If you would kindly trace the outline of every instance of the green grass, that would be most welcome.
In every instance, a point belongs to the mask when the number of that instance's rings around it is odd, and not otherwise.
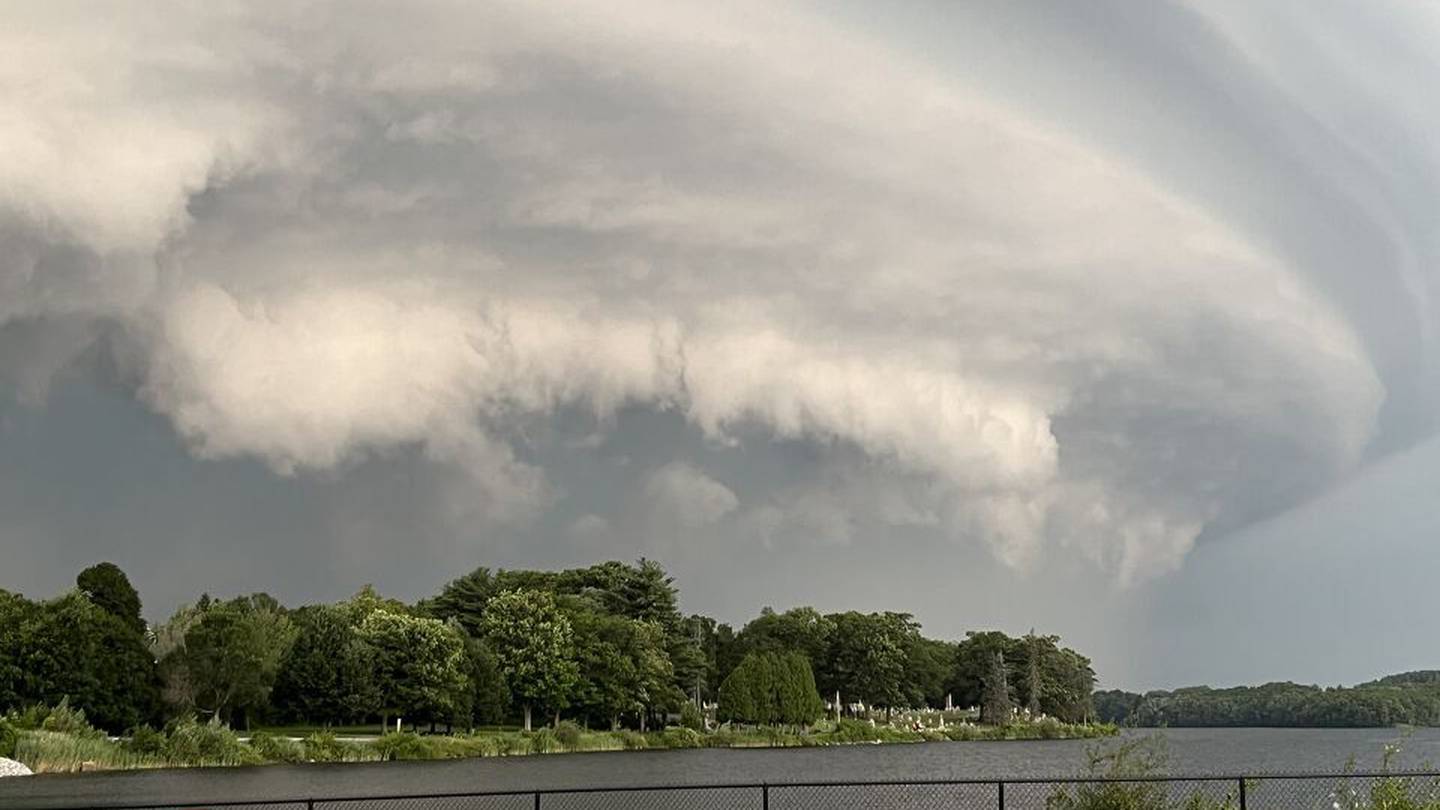
[[[972,739],[1053,739],[1114,734],[1114,726],[1069,726],[1052,720],[994,728],[960,723],[917,731],[848,719],[836,723],[824,719],[808,730],[773,727],[726,727],[707,733],[677,726],[650,732],[584,730],[572,723],[526,732],[500,727],[450,735],[429,735],[408,731],[381,735],[379,726],[322,727],[297,725],[262,728],[245,738],[216,721],[202,723],[189,718],[175,721],[162,730],[140,728],[127,740],[112,741],[86,724],[83,713],[56,711],[42,722],[9,725],[15,736],[15,758],[37,772],[249,765],[279,763],[433,760],[578,752],[664,749],[805,747],[869,743],[896,743]]]

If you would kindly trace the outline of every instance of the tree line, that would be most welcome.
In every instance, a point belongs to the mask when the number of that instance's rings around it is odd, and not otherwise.
[[[718,703],[717,720],[753,724],[806,726],[825,712],[825,700],[846,713],[925,707],[978,706],[984,722],[1006,723],[1021,709],[1075,723],[1091,719],[1094,675],[1088,659],[1046,634],[1014,637],[995,631],[972,633],[959,642],[926,638],[912,615],[892,612],[823,614],[806,606],[778,613],[768,608],[738,630],[707,616],[682,614],[673,580],[652,560],[610,562],[564,571],[475,569],[413,605],[384,597],[367,586],[345,601],[291,608],[262,593],[221,600],[204,595],[158,625],[146,625],[139,596],[122,570],[107,562],[85,569],[70,592],[43,602],[0,590],[0,712],[67,700],[99,726],[115,733],[184,716],[215,718],[239,727],[254,723],[353,724],[405,720],[452,727],[572,720],[589,727],[645,729],[678,716],[694,728],[705,722],[700,707]]]
[[[1203,686],[1138,693],[1110,690],[1095,693],[1095,711],[1100,720],[1136,727],[1382,727],[1398,725],[1440,726],[1440,672],[1424,671],[1395,675],[1352,687],[1324,687],[1286,682],[1218,689]]]

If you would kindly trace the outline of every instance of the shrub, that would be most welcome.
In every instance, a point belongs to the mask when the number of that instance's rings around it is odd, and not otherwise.
[[[543,728],[531,734],[530,741],[530,752],[542,754],[551,753],[562,750],[562,745],[555,732],[547,728]]]
[[[1192,793],[1182,799],[1174,799],[1166,782],[1095,782],[1059,787],[1046,798],[1046,810],[1212,810],[1234,810],[1235,803],[1233,793],[1219,799],[1199,793]],[[1116,779],[1146,776],[1165,772],[1169,759],[1163,738],[1154,736],[1122,742],[1113,746],[1093,747],[1087,752],[1090,775]]]
[[[248,742],[250,746],[260,758],[268,762],[297,763],[305,760],[305,753],[303,747],[299,742],[283,737],[261,731],[253,734]]]
[[[568,750],[572,751],[576,750],[580,747],[583,735],[581,730],[574,722],[566,721],[561,723],[554,733],[561,746]]]
[[[39,730],[50,711],[49,707],[42,704],[33,704],[18,712],[11,712],[5,716],[11,722],[17,730],[23,731],[32,730]]]
[[[81,736],[41,730],[23,731],[16,743],[15,758],[37,773],[54,772],[75,772],[83,769],[119,769],[143,767],[152,763],[101,736]]]
[[[167,728],[165,752],[165,757],[171,765],[229,765],[260,764],[260,759],[253,749],[241,742],[235,733],[215,717],[205,723],[197,722],[192,716],[174,722]]]
[[[164,755],[167,739],[164,733],[156,730],[148,725],[142,725],[131,730],[129,738],[125,743],[126,748],[133,753],[146,756],[158,757]]]
[[[692,703],[687,701],[682,704],[680,715],[680,722],[683,727],[699,732],[704,730],[704,719],[700,710]]]
[[[513,732],[502,735],[497,741],[498,753],[503,756],[530,754],[532,749],[530,740],[523,733]]]
[[[351,761],[359,759],[359,747],[338,740],[332,732],[326,731],[312,732],[301,741],[301,750],[306,761],[323,763]]]
[[[410,732],[382,735],[370,744],[371,749],[384,761],[405,760],[424,760],[441,758],[436,746],[431,745],[428,740]]]
[[[644,735],[637,732],[628,730],[621,731],[612,733],[620,742],[622,746],[625,750],[644,750],[649,747]]]
[[[59,704],[50,709],[39,726],[42,730],[82,737],[96,738],[105,736],[103,732],[96,730],[88,723],[85,713],[82,709],[70,708],[67,697],[61,700]]]
[[[878,741],[879,737],[877,727],[873,726],[866,722],[842,717],[835,729],[831,734],[837,742],[843,742],[852,743]]]
[[[684,727],[671,727],[663,730],[662,740],[665,747],[671,749],[678,749],[699,748],[702,744],[702,737],[696,730]]]
[[[16,745],[19,738],[20,731],[12,721],[5,717],[0,717],[0,757],[9,758],[14,758]]]

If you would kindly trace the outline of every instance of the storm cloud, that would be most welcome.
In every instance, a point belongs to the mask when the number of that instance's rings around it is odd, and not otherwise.
[[[555,522],[603,552],[606,537],[636,533],[683,557],[687,544],[859,546],[914,532],[986,555],[1022,575],[1049,560],[1076,560],[1123,588],[1178,569],[1201,536],[1221,536],[1320,494],[1374,458],[1428,436],[1434,419],[1436,113],[1422,92],[1435,75],[1436,13],[1411,3],[1052,7],[918,6],[877,21],[863,8],[632,1],[615,3],[159,4],[98,14],[87,4],[55,2],[10,12],[0,86],[0,378],[32,408],[42,408],[53,374],[87,368],[164,419],[199,464],[254,458],[282,483],[350,476],[370,460],[417,453],[455,525],[479,523],[492,536]],[[613,462],[599,490],[578,492],[562,471],[599,446]],[[626,437],[627,413],[675,424],[674,440]]]

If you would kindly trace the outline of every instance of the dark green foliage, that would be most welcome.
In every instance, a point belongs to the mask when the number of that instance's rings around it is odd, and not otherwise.
[[[704,718],[700,710],[694,703],[688,701],[682,704],[680,715],[680,723],[682,727],[697,731],[703,731],[705,727],[705,723]]]
[[[131,729],[129,739],[125,742],[126,746],[131,752],[145,756],[160,756],[164,753],[167,739],[165,734],[147,724]]]
[[[764,607],[757,618],[746,624],[735,638],[735,651],[741,657],[752,652],[799,652],[812,662],[823,662],[828,657],[836,627],[834,618],[823,615],[811,607],[797,607],[778,614],[771,607]],[[834,684],[822,684],[832,688]]]
[[[661,646],[669,663],[671,685],[666,691],[688,694],[699,684],[704,689],[709,663],[692,627],[678,610],[678,595],[672,580],[657,563],[643,558],[633,565],[611,561],[584,568],[552,572],[478,569],[446,585],[440,594],[418,606],[429,616],[459,622],[472,637],[484,635],[484,617],[491,601],[503,592],[516,590],[545,592],[561,602],[574,598],[588,605],[590,610],[654,625],[661,631]]]
[[[889,708],[906,704],[906,648],[912,633],[918,633],[918,627],[908,614],[888,613],[863,614],[853,611],[834,615],[834,637],[824,669],[828,677],[824,678],[827,689],[838,689],[845,702],[861,701],[871,706]]]
[[[155,734],[142,725],[191,714],[247,728],[254,719],[319,724],[374,723],[398,712],[411,722],[467,727],[500,724],[539,707],[547,720],[565,717],[597,727],[625,725],[641,730],[679,710],[684,728],[700,730],[706,721],[691,701],[721,699],[721,717],[747,723],[804,726],[822,714],[820,694],[880,709],[943,705],[952,689],[961,707],[979,703],[997,651],[1011,700],[1069,722],[1092,717],[1090,661],[1045,635],[1013,639],[1001,633],[974,634],[958,644],[924,638],[911,615],[900,613],[822,613],[805,606],[777,613],[767,608],[738,633],[708,617],[681,615],[674,584],[657,563],[642,559],[553,572],[479,569],[448,584],[440,594],[412,608],[366,587],[346,602],[287,610],[265,594],[220,601],[205,595],[141,637],[140,599],[121,570],[105,562],[80,573],[81,590],[42,604],[0,590],[0,711],[65,701],[110,732],[136,727],[137,745],[153,747]],[[1346,719],[1418,717],[1434,678],[1414,673],[1372,684],[1373,701],[1348,701]],[[1182,717],[1196,701],[1187,693],[1158,693],[1123,707],[1125,717]],[[294,757],[296,750],[268,739],[273,760]],[[326,753],[323,739],[312,744],[321,756],[360,757],[352,748]],[[796,732],[775,731],[792,745]],[[202,733],[187,726],[181,737]]]
[[[20,731],[13,722],[4,717],[0,717],[0,757],[7,758],[13,758]]]
[[[570,697],[571,706],[597,722],[617,728],[622,715],[633,713],[642,718],[646,712],[658,707],[667,708],[683,701],[683,696],[675,689],[673,672],[664,645],[664,633],[656,624],[587,609],[584,601],[569,601],[565,612],[573,629],[576,660],[579,666],[579,676]]]
[[[720,718],[725,721],[760,724],[807,725],[814,722],[823,712],[823,704],[816,690],[813,674],[805,657],[797,652],[752,652],[745,657],[720,687]]]
[[[358,746],[340,740],[329,731],[311,733],[300,742],[305,761],[325,763],[351,761],[359,758]]]
[[[184,692],[172,696],[181,711],[191,708],[228,721],[265,711],[281,663],[295,638],[294,627],[285,612],[274,599],[263,593],[222,602],[209,602],[185,632],[182,646],[173,650],[162,664],[169,677],[185,685]]]
[[[434,758],[430,746],[418,735],[409,732],[385,734],[371,743],[372,748],[376,751],[380,759],[385,761],[406,760],[422,760]]]
[[[1002,653],[997,650],[992,654],[991,663],[984,678],[981,704],[980,721],[992,725],[1002,725],[1010,722],[1012,714],[1012,703],[1009,691],[1005,660]]]
[[[261,731],[257,731],[250,737],[249,744],[258,756],[266,762],[279,763],[296,763],[305,761],[305,752],[303,746],[300,742]]]
[[[153,718],[157,709],[159,684],[154,664],[141,637],[130,624],[104,610],[76,591],[49,602],[37,604],[5,593],[0,599],[0,693],[7,707],[44,703],[54,705],[68,698],[68,704],[84,710],[94,724],[115,733]]]
[[[123,571],[113,563],[103,562],[85,569],[77,577],[77,588],[95,604],[103,610],[121,620],[138,634],[143,635],[147,628],[141,614],[142,604],[138,594]]]
[[[985,682],[997,652],[1003,657],[1013,698],[1021,705],[1033,709],[1037,704],[1040,712],[1071,723],[1082,722],[1093,716],[1092,695],[1095,677],[1089,659],[1070,649],[1059,647],[1059,637],[1031,634],[1018,640],[998,631],[971,632],[955,648],[955,664],[950,684],[956,705],[962,706],[981,706]],[[1032,701],[1032,676],[1039,692]],[[1038,671],[1032,672],[1031,659]]]
[[[580,728],[572,722],[567,721],[559,724],[555,731],[555,736],[562,746],[567,750],[576,750],[580,744],[583,734]]]
[[[296,637],[280,664],[271,701],[281,716],[289,720],[341,724],[364,718],[381,702],[374,683],[375,651],[361,637],[349,611],[339,606],[319,605],[305,607],[293,612],[290,617],[296,628]]]
[[[379,702],[373,712],[399,714],[416,721],[445,721],[453,718],[466,701],[470,686],[467,671],[470,665],[461,631],[438,620],[375,610],[361,622],[357,632],[361,641],[373,651],[373,684]]]
[[[1025,638],[1025,651],[1026,655],[1024,684],[1026,693],[1025,706],[1031,717],[1038,717],[1041,712],[1041,696],[1044,686],[1040,673],[1041,652],[1037,637],[1032,633]]]
[[[923,638],[917,630],[906,634],[905,652],[906,660],[903,679],[906,702],[909,706],[940,708],[944,707],[947,687],[953,672],[955,653],[955,645],[949,642]]]
[[[1103,722],[1128,725],[1130,716],[1143,699],[1143,695],[1121,690],[1106,690],[1093,692],[1093,702],[1097,719]]]
[[[1283,682],[1253,687],[1217,689],[1202,686],[1127,696],[1134,703],[1121,720],[1131,726],[1219,727],[1254,726],[1296,727],[1381,727],[1403,724],[1423,726],[1440,725],[1440,684],[1414,683],[1410,685],[1364,685],[1352,688],[1327,688]]]
[[[164,757],[171,763],[181,765],[228,765],[259,764],[261,760],[254,750],[240,741],[239,737],[217,717],[213,717],[207,722],[198,722],[192,717],[184,717],[167,725]]]
[[[498,658],[483,640],[467,637],[465,641],[470,689],[462,712],[472,724],[497,724],[505,720],[511,701],[511,697],[500,669]]]
[[[664,730],[662,737],[664,747],[670,749],[679,749],[698,748],[702,747],[703,739],[699,732],[689,728],[681,727],[672,727]]]
[[[789,652],[778,655],[774,668],[777,684],[779,722],[789,725],[810,725],[824,713],[823,702],[818,694],[812,669],[807,658],[798,652]]]

